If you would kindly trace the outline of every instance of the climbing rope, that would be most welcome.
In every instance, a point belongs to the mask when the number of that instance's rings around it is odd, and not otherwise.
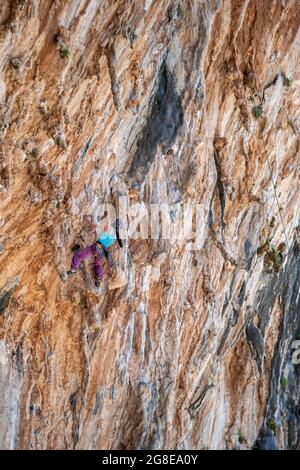
[[[278,209],[280,219],[284,234],[288,251],[289,251],[290,248],[287,235],[286,229],[281,212],[279,203],[278,196],[276,190],[276,186],[274,180],[273,174],[269,157],[268,152],[267,155],[267,160],[270,174],[271,182],[272,180],[272,185],[274,192],[276,202]]]
[[[283,220],[280,208],[280,206],[277,193],[276,191],[276,187],[274,179],[270,161],[268,153],[267,156],[267,161],[271,180],[274,193],[277,206],[281,223],[282,226],[285,239],[288,252],[289,252],[290,248],[290,246],[288,240],[286,228]],[[258,260],[258,258],[256,258],[254,265],[250,270],[249,272],[250,276],[253,272],[257,264]],[[244,270],[246,266],[241,266],[238,268],[238,272],[240,270]]]

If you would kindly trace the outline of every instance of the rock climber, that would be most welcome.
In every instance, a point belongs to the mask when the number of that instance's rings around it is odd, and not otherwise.
[[[111,249],[116,240],[121,249],[124,245],[123,240],[121,240],[119,232],[121,225],[120,219],[116,219],[116,221],[112,224],[112,228],[110,229],[108,224],[105,225],[96,242],[90,246],[80,249],[74,253],[71,264],[71,270],[67,271],[65,280],[72,274],[76,273],[82,261],[90,257],[94,257],[94,265],[93,263],[96,287],[100,286],[103,276],[103,272],[102,268],[103,258],[106,258],[110,269],[114,266],[113,261]]]

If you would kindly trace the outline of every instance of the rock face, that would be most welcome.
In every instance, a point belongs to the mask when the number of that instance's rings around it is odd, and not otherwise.
[[[3,0],[0,7],[0,367],[0,447],[6,449],[200,449],[299,448],[299,366],[293,361],[294,341],[300,339],[299,160],[300,6],[298,0],[100,0]],[[187,249],[191,240],[127,239],[123,250],[116,249],[115,259],[127,280],[109,287],[106,274],[100,293],[95,290],[88,267],[63,283],[60,276],[69,268],[74,247],[93,242],[96,233],[85,216],[97,221],[100,204],[113,202],[120,193],[127,201],[169,205],[173,222],[180,207],[190,201],[202,210],[201,239],[197,249]]]

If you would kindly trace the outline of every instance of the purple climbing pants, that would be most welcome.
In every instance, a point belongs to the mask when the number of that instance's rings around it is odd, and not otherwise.
[[[94,265],[93,265],[95,276],[98,279],[102,279],[103,274],[102,265],[102,258],[104,257],[104,253],[101,253],[97,248],[96,243],[92,245],[81,249],[74,254],[72,259],[71,268],[77,270],[83,260],[89,257],[94,257]]]

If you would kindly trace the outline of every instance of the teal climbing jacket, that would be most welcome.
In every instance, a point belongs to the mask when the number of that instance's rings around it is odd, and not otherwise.
[[[111,234],[107,232],[102,232],[99,237],[97,241],[102,244],[105,248],[107,248],[113,244],[116,239],[116,236]]]

